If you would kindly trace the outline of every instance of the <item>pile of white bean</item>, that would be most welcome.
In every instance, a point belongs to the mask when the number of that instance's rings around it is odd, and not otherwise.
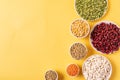
[[[82,71],[84,76],[86,80],[109,80],[110,76],[111,76],[112,68],[111,64],[108,59],[100,55],[92,55],[94,56],[90,56],[84,63],[82,67]]]

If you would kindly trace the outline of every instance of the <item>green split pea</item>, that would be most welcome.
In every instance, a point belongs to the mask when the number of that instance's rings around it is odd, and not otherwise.
[[[107,0],[76,0],[75,3],[75,7],[77,12],[83,19],[88,20],[92,20],[90,21],[98,19],[104,15],[107,9],[107,2],[108,4]]]

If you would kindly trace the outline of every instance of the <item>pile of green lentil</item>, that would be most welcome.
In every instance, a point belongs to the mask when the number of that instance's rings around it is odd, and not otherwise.
[[[98,19],[103,16],[106,12],[107,8],[107,0],[76,0],[75,3],[75,7],[77,12],[83,19],[88,20],[94,20]]]

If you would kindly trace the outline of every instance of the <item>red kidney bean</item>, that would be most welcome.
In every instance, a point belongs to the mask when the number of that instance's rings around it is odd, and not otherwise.
[[[118,50],[120,46],[120,28],[116,25],[112,23],[107,23],[103,22],[101,23],[97,25],[96,25],[91,33],[91,37],[90,38],[92,42],[91,42],[95,48],[99,51],[101,51],[101,52],[106,54],[113,53],[113,52]]]

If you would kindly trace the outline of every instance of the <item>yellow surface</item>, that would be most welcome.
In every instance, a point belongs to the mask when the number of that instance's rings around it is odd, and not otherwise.
[[[65,70],[67,65],[71,63],[75,63],[79,65],[81,69],[84,60],[91,55],[96,54],[101,54],[95,51],[94,51],[92,47],[90,46],[89,39],[88,37],[84,39],[78,39],[71,35],[70,30],[70,26],[71,22],[79,17],[74,9],[74,0],[0,0],[0,80],[44,80],[44,74],[46,70],[52,69],[56,70],[59,74],[59,80],[84,80],[84,78],[81,73],[78,77],[74,78],[69,77],[66,73]],[[89,52],[87,56],[83,59],[78,61],[71,58],[69,54],[69,50],[70,46],[75,42],[81,42],[87,45]],[[120,0],[109,0],[109,9],[107,13],[101,20],[110,20],[120,25],[120,9],[119,11],[120,4]],[[113,71],[112,76],[110,80],[120,80],[120,51],[110,55],[105,55],[111,62],[113,67]],[[97,21],[93,22],[89,22],[91,26],[92,27]]]

